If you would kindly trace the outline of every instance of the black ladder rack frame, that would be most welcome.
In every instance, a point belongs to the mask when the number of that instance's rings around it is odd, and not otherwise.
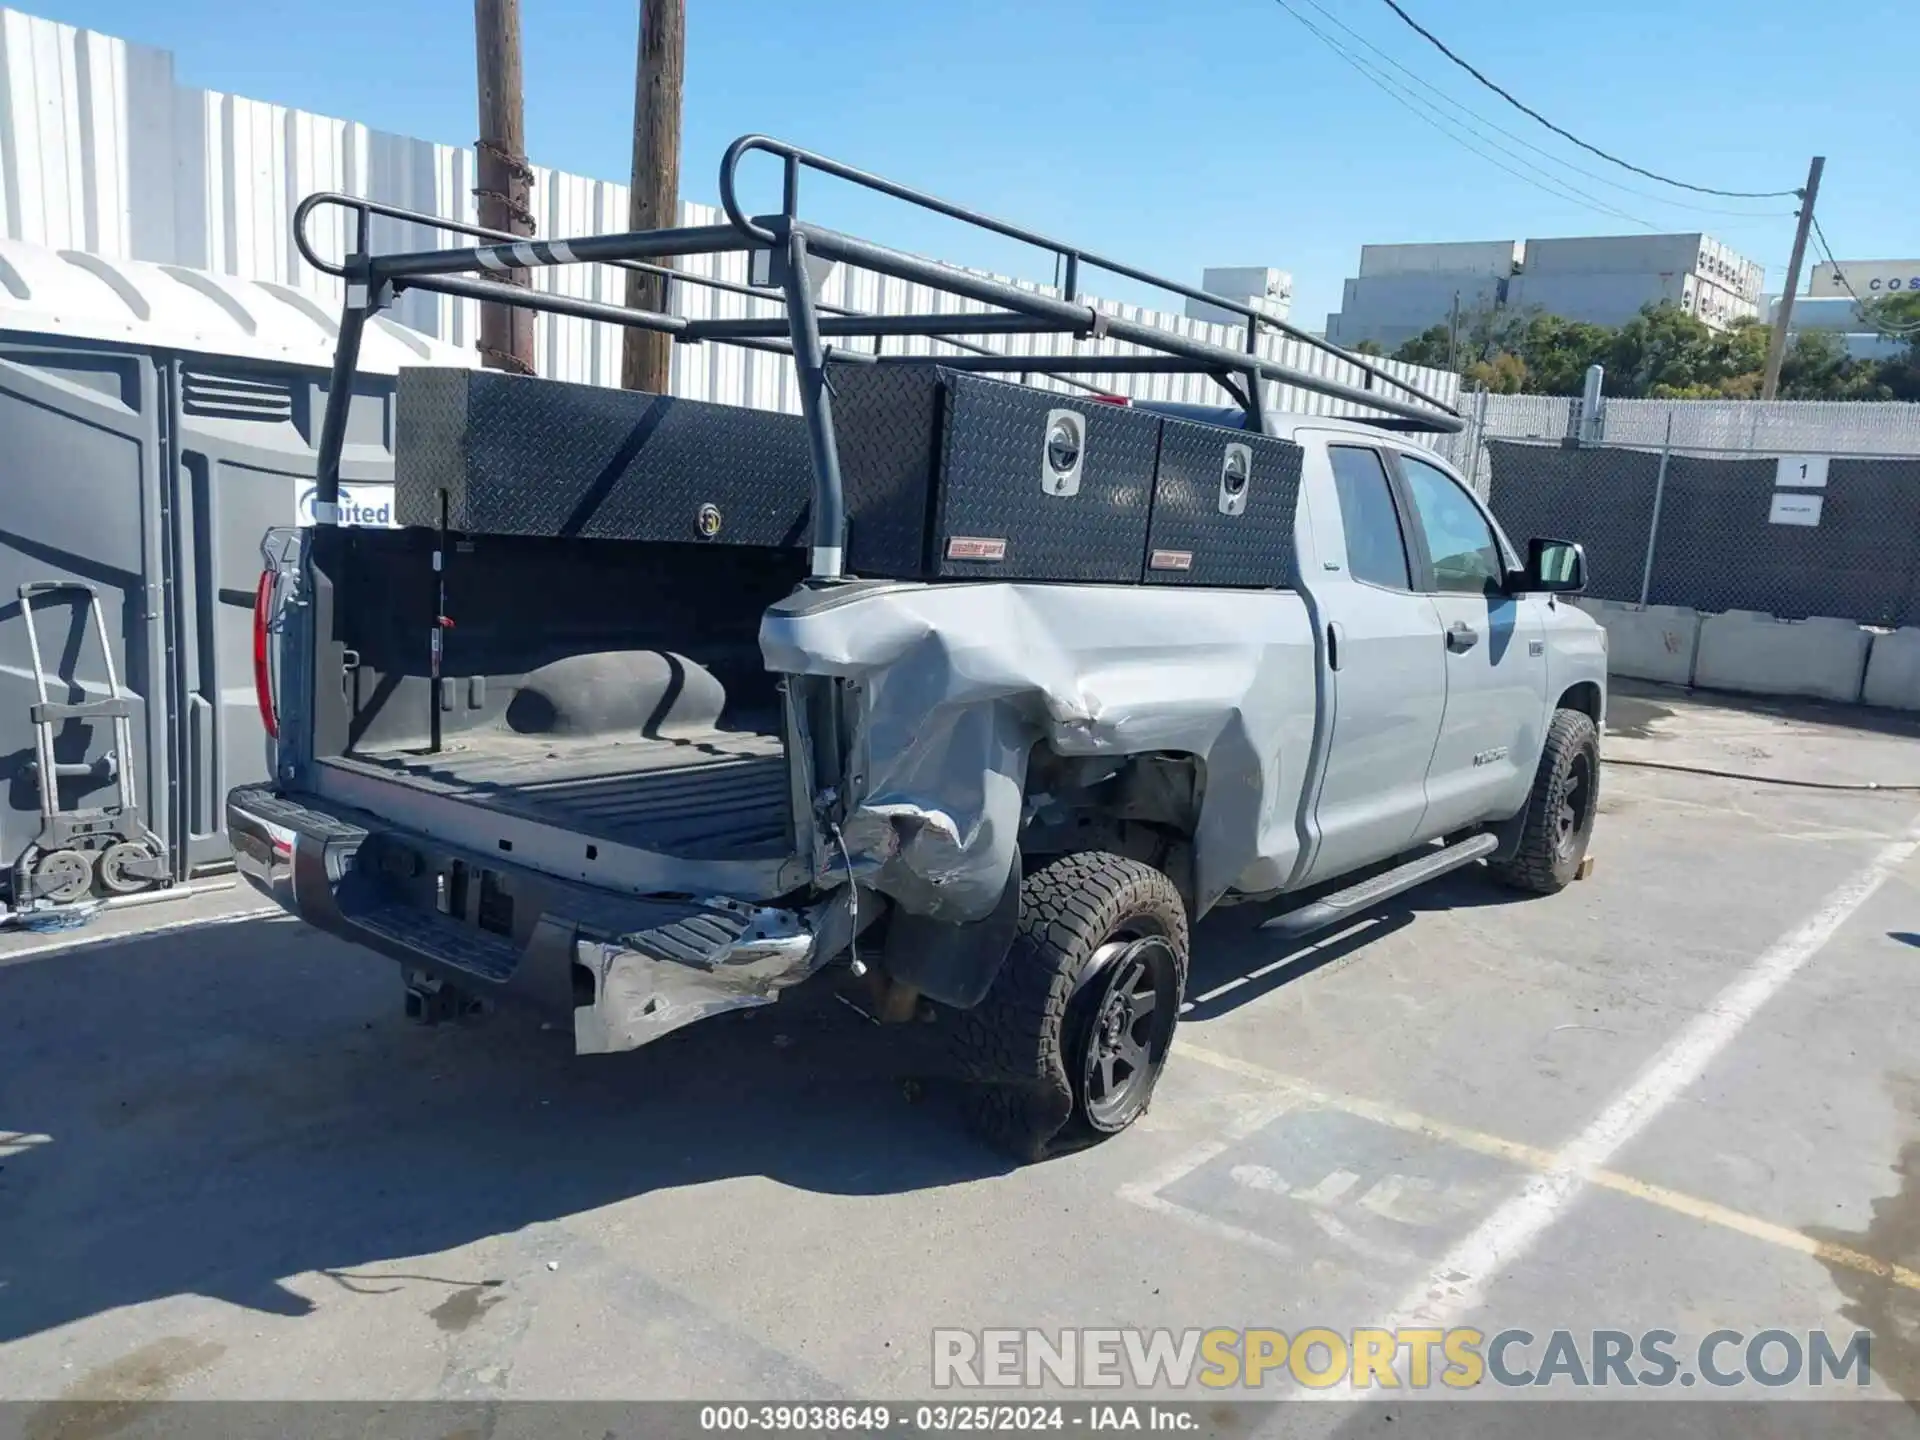
[[[796,365],[812,454],[811,574],[819,582],[842,578],[845,514],[827,371],[829,363],[924,364],[927,357],[880,354],[888,337],[925,337],[967,353],[940,359],[956,369],[1047,375],[1087,390],[1075,373],[1204,373],[1215,379],[1247,414],[1249,429],[1265,430],[1261,380],[1271,380],[1367,408],[1369,422],[1395,429],[1455,433],[1466,424],[1459,412],[1383,369],[1264,312],[1001,221],[770,137],[748,134],[728,147],[719,170],[724,224],[547,240],[529,239],[330,191],[307,196],[294,213],[295,242],[306,263],[345,282],[346,294],[317,455],[316,523],[324,533],[337,526],[341,454],[358,351],[366,323],[404,290],[416,289],[669,334],[682,343],[715,341],[792,356]],[[798,218],[802,169],[816,171],[1048,252],[1064,270],[1059,296],[1042,294],[824,228]],[[784,304],[785,316],[701,320],[543,292],[508,280],[515,270],[595,262]],[[1238,352],[1106,313],[1080,297],[1082,267],[1100,270],[1237,314],[1245,320],[1245,349]],[[822,304],[815,295],[808,262],[814,258],[860,267],[994,307],[974,314],[870,315]],[[1074,354],[1004,355],[959,337],[992,334],[1055,334],[1077,339],[1109,337],[1151,352],[1129,356]],[[1264,326],[1353,364],[1365,377],[1362,388],[1265,359],[1258,351]],[[739,204],[736,177],[741,159],[756,150],[779,159],[783,178],[781,211],[750,217]],[[463,248],[372,254],[372,220],[378,216],[484,242]],[[343,261],[324,260],[308,240],[307,220],[320,207],[337,207],[354,215],[352,248]],[[659,262],[679,257],[742,251],[750,253],[749,285],[690,275]],[[829,345],[841,337],[874,339],[875,353]]]

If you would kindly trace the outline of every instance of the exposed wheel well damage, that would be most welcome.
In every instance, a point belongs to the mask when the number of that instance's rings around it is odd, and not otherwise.
[[[1556,702],[1556,709],[1571,709],[1587,715],[1598,727],[1604,720],[1604,703],[1601,688],[1596,682],[1583,681],[1568,688]]]
[[[1027,856],[1047,856],[1099,849],[1142,861],[1168,874],[1190,905],[1193,901],[1192,847],[1204,791],[1204,763],[1199,756],[1187,752],[1159,751],[1130,755],[1075,756],[1061,754],[1042,744],[1030,756],[1023,799],[1022,850]]]

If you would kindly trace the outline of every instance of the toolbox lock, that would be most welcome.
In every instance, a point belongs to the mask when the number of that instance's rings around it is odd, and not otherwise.
[[[1068,498],[1078,493],[1085,450],[1086,418],[1079,411],[1056,409],[1048,412],[1041,479],[1044,493]]]
[[[1233,441],[1225,446],[1217,507],[1220,514],[1237,517],[1244,512],[1251,478],[1252,453],[1249,445]]]

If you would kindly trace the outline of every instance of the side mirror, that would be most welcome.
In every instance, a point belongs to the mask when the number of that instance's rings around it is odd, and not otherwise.
[[[1581,593],[1586,587],[1584,547],[1575,542],[1557,539],[1535,538],[1529,541],[1527,563],[1523,579],[1523,590],[1536,593]]]

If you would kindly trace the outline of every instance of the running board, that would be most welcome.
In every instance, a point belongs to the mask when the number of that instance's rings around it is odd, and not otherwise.
[[[1490,854],[1498,847],[1498,837],[1485,831],[1433,852],[1421,855],[1393,869],[1265,922],[1260,930],[1290,938],[1301,938],[1350,918],[1380,902]]]

